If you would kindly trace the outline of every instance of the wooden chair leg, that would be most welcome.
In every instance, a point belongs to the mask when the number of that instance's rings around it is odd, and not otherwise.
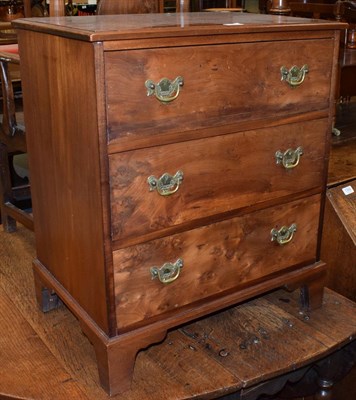
[[[4,231],[9,232],[13,232],[17,230],[16,220],[9,216],[6,209],[5,204],[9,201],[11,197],[12,187],[7,148],[2,142],[0,145],[0,191],[1,213],[1,218]]]

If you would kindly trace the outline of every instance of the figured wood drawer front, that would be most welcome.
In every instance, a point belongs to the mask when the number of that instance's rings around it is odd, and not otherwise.
[[[132,144],[136,136],[147,136],[151,141],[157,135],[176,133],[234,123],[238,125],[243,120],[263,119],[267,116],[294,114],[329,108],[330,84],[332,69],[333,39],[231,44],[215,46],[203,46],[111,52],[105,52],[105,67],[107,102],[107,121],[109,141],[129,137]],[[168,102],[161,102],[154,95],[148,96],[145,82],[151,80],[156,88],[163,77],[173,81],[178,77],[182,77],[184,81],[175,100]],[[306,64],[308,71],[302,84],[296,87],[292,87],[281,79],[281,68],[302,67]],[[170,97],[174,97],[176,93],[174,90]]]
[[[315,196],[268,209],[259,211],[229,220],[124,249],[113,252],[114,264],[114,279],[118,328],[126,328],[136,323],[234,288],[238,289],[240,285],[260,279],[288,267],[315,260],[320,207],[320,195]],[[158,278],[152,279],[151,267],[161,268],[165,263],[174,263],[178,260],[182,260],[183,264],[178,276],[172,283],[164,284]],[[292,237],[285,238],[288,243],[281,245],[271,239],[271,229],[280,230],[283,226],[292,227],[293,232]]]
[[[165,229],[257,203],[317,187],[321,187],[323,180],[325,149],[325,135],[328,134],[328,120],[317,120],[308,122],[215,137],[133,151],[111,155],[109,159],[111,182],[112,236],[114,240],[121,240]],[[156,190],[150,190],[149,177],[159,178],[166,173],[172,176],[182,173],[182,180],[172,187],[173,194],[166,196],[162,195]],[[276,151],[283,153],[289,149],[294,151],[299,148],[303,149],[298,165],[294,168],[285,168],[282,163],[277,164]]]

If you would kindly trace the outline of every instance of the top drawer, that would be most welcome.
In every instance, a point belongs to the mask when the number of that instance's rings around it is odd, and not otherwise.
[[[332,39],[304,40],[232,44],[105,52],[105,69],[107,105],[107,119],[109,142],[115,142],[125,138],[130,140],[130,146],[135,147],[134,140],[145,137],[155,140],[161,135],[176,133],[183,135],[187,131],[215,127],[228,124],[236,125],[234,131],[241,121],[261,119],[276,116],[282,116],[327,109],[329,105],[334,43]],[[174,81],[178,77],[182,77],[184,84],[179,87],[179,94],[174,90],[170,95],[164,92],[162,95],[165,101],[161,101],[154,95],[148,96],[145,84],[148,80],[157,88],[168,89],[157,84],[164,78]],[[294,66],[307,69],[304,79],[293,74],[296,86],[292,86],[282,79],[281,67],[290,70]],[[174,100],[166,101],[175,96]]]

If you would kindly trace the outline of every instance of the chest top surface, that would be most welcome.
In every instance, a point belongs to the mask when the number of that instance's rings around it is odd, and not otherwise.
[[[331,21],[269,15],[242,13],[210,13],[201,13],[145,14],[138,14],[76,17],[60,17],[38,18],[19,19],[13,22],[14,28],[25,29],[53,34],[93,42],[98,41],[161,37],[174,37],[199,36],[207,34],[212,34],[216,35],[273,32],[296,31],[306,31],[344,29],[346,24]]]

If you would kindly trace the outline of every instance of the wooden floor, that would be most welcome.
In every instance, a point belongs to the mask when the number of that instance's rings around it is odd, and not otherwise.
[[[299,312],[297,293],[288,294],[284,291],[275,292],[211,317],[171,332],[164,342],[139,353],[136,363],[132,390],[117,398],[127,400],[211,399],[219,397],[307,364],[354,340],[356,336],[356,304],[327,289],[323,307],[307,316]],[[0,230],[0,393],[1,400],[9,398],[43,400],[109,399],[99,384],[93,348],[81,331],[78,322],[65,307],[44,315],[36,307],[30,260],[35,256],[33,232],[21,227],[15,234],[6,234]],[[353,400],[356,396],[352,397],[340,397],[333,400]]]

